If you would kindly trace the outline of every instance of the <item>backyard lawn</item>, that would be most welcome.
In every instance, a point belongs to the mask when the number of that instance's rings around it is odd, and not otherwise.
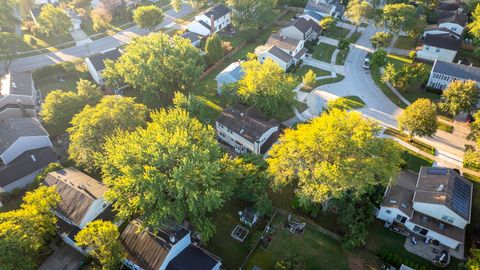
[[[325,36],[333,39],[340,40],[344,39],[348,34],[350,31],[349,29],[343,28],[335,25],[333,26],[332,26],[330,30],[328,30],[325,34]]]
[[[343,80],[344,78],[344,76],[339,74],[338,73],[336,78],[330,78],[319,80],[317,82],[317,87],[323,85],[325,85],[339,82]]]
[[[343,107],[349,110],[362,108],[363,106],[364,108],[365,104],[363,100],[357,96],[344,96],[346,97],[341,97],[334,100],[333,102],[338,105]]]
[[[407,50],[411,50],[415,48],[416,44],[416,40],[411,38],[407,36],[399,36],[397,40],[394,45],[395,48]]]
[[[315,46],[313,49],[312,57],[318,60],[325,62],[330,63],[332,55],[336,48],[335,46],[324,43],[320,43],[320,44]]]
[[[290,22],[298,13],[299,12],[291,11],[292,10],[288,11],[285,15],[281,17],[279,21],[282,22]]]

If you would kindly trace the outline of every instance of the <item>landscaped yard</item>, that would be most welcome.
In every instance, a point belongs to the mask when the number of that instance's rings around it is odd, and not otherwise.
[[[336,78],[330,78],[319,80],[317,82],[317,87],[323,85],[325,85],[339,82],[343,80],[344,78],[344,76],[339,74],[338,73]]]
[[[384,132],[384,134],[392,136],[401,140],[429,154],[434,155],[435,155],[435,148],[425,143],[415,139],[409,140],[408,135],[398,130],[390,128],[387,128]]]
[[[288,11],[285,15],[281,17],[279,21],[282,22],[290,22],[298,13],[299,12],[291,11],[292,10]]]
[[[315,46],[313,49],[312,57],[316,59],[321,61],[330,63],[332,55],[336,48],[337,47],[324,43],[319,43],[321,44]]]
[[[407,50],[411,50],[415,48],[416,44],[416,40],[411,38],[407,36],[399,36],[397,40],[394,45],[395,49],[396,48]]]
[[[405,169],[415,172],[418,172],[422,166],[432,166],[434,161],[417,153],[397,143],[398,147],[403,151],[402,154],[402,158],[404,159],[405,163]]]
[[[363,100],[357,96],[344,96],[346,97],[341,97],[334,100],[333,102],[338,105],[343,107],[348,110],[357,109],[361,108],[365,106],[365,104]]]
[[[348,34],[351,31],[348,29],[344,28],[334,25],[336,26],[332,26],[325,34],[325,36],[333,39],[340,40],[345,39]]]

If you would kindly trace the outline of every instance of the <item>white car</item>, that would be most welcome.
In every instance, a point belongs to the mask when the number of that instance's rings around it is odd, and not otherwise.
[[[369,53],[368,53],[364,60],[363,65],[362,63],[363,68],[368,69],[370,68],[370,58],[371,54]]]

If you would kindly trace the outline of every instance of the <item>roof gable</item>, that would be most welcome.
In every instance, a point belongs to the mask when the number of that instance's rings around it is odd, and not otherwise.
[[[222,17],[226,15],[230,12],[230,9],[224,5],[220,4],[206,11],[206,12],[203,14],[209,18],[213,15],[215,19]]]
[[[453,35],[449,34],[427,34],[424,39],[424,44],[430,46],[438,48],[441,48],[454,51],[457,51],[460,47],[462,41],[458,39]]]
[[[121,51],[116,48],[111,50],[107,51],[91,56],[88,58],[97,72],[99,72],[105,69],[105,66],[104,61],[108,59],[114,61],[118,59],[121,55]]]
[[[14,143],[21,137],[40,136],[48,136],[48,134],[40,123],[36,118],[32,117],[15,117],[17,118],[4,119],[0,119],[0,155],[4,152]]]

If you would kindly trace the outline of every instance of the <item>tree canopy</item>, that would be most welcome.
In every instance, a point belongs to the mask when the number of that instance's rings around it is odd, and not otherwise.
[[[20,209],[7,212],[0,213],[0,269],[6,269],[29,270],[35,268],[38,253],[45,244],[47,239],[55,234],[56,218],[50,209],[55,207],[60,200],[59,196],[55,191],[55,187],[47,187],[43,186],[33,191],[25,193],[24,199]]]
[[[93,171],[97,168],[97,164],[94,164],[94,156],[103,155],[102,146],[108,137],[112,136],[119,130],[132,131],[144,124],[147,113],[147,109],[145,105],[137,103],[131,98],[111,95],[113,96],[106,96],[95,106],[88,105],[80,112],[74,116],[71,122],[72,126],[67,130],[70,136],[70,143],[68,151],[70,158],[74,160],[76,164],[83,167],[88,171]]]
[[[232,15],[232,23],[235,28],[242,32],[245,32],[257,29],[261,27],[265,28],[272,24],[275,19],[277,14],[274,8],[277,4],[277,0],[264,0],[260,1],[256,0],[226,0],[226,4],[233,10]]]
[[[414,6],[409,4],[401,3],[395,4],[388,4],[384,6],[383,11],[383,18],[385,23],[390,31],[397,33],[402,29],[408,32],[409,29],[419,20],[419,16],[416,11]]]
[[[120,78],[126,83],[145,92],[157,94],[161,93],[173,95],[173,91],[184,91],[190,88],[202,73],[204,68],[204,63],[199,50],[192,45],[189,40],[178,36],[171,38],[167,35],[162,33],[154,33],[147,36],[137,38],[126,47],[124,53],[114,63],[106,64],[106,68],[102,74],[108,84],[116,84]]]
[[[406,131],[409,135],[411,140],[415,136],[432,136],[436,132],[437,128],[437,121],[436,108],[434,103],[427,99],[423,98],[418,99],[406,108],[398,117],[398,125],[400,130]]]
[[[468,80],[464,82],[457,80],[451,82],[443,92],[442,97],[443,102],[441,104],[441,108],[454,116],[461,112],[465,112],[469,114],[476,109],[478,104],[480,100],[480,93],[475,81]]]
[[[384,32],[383,31],[379,32],[376,32],[370,39],[371,42],[373,47],[376,48],[384,48],[388,46],[392,37],[392,34],[388,32]]]
[[[467,28],[468,27],[470,33],[477,38],[480,39],[480,2],[475,8],[475,9],[472,13],[472,21],[468,24]]]
[[[364,18],[369,17],[371,12],[372,12],[372,6],[368,1],[362,0],[350,0],[347,7],[345,12],[345,16],[356,26],[356,31]]]
[[[312,88],[315,86],[316,81],[316,77],[317,77],[315,73],[312,69],[309,69],[307,73],[303,76],[302,81],[303,82],[305,86]]]
[[[330,16],[327,16],[323,18],[322,19],[319,23],[320,26],[323,30],[328,32],[335,24],[336,21],[334,17]]]
[[[19,22],[18,18],[14,15],[15,5],[16,5],[15,1],[11,0],[0,0],[0,11],[1,9],[0,16],[0,29],[7,28],[13,28],[17,22],[18,24]]]
[[[8,72],[11,64],[15,58],[18,50],[22,42],[18,36],[14,33],[4,32],[0,32],[0,55],[2,55],[5,60],[4,70],[6,74]]]
[[[100,220],[96,220],[87,224],[87,226],[80,231],[75,237],[75,241],[78,246],[86,248],[88,247],[87,251],[89,255],[93,257],[98,264],[100,265],[102,270],[110,270],[119,269],[120,266],[125,255],[121,244],[119,241],[119,232],[117,226],[110,222]]]
[[[287,129],[270,151],[270,156],[267,160],[269,166],[268,171],[273,177],[273,186],[278,189],[290,184],[296,186],[296,192],[301,204],[316,203],[322,203],[332,198],[340,198],[348,191],[353,197],[357,197],[371,189],[373,185],[382,184],[386,185],[396,174],[402,161],[399,151],[392,141],[377,137],[381,127],[372,121],[364,119],[359,112],[349,112],[335,109],[318,117],[305,124],[299,124],[296,129]]]
[[[72,26],[72,22],[68,16],[61,7],[56,7],[51,4],[46,4],[48,5],[43,6],[40,13],[38,20],[39,25],[42,32],[49,36],[54,35],[52,36],[64,35],[68,34],[69,30]]]
[[[205,49],[206,53],[206,60],[208,65],[212,65],[214,64],[221,59],[224,55],[224,54],[220,38],[218,36],[215,32],[214,34],[209,36],[206,41]]]
[[[249,105],[254,105],[269,117],[273,117],[285,114],[292,111],[292,107],[296,104],[295,95],[293,90],[296,85],[295,79],[290,75],[285,73],[276,62],[268,58],[262,64],[257,60],[252,58],[242,63],[244,74],[243,78],[238,83],[238,88],[237,95],[241,101]]]
[[[106,29],[110,26],[112,20],[112,16],[108,9],[107,9],[103,7],[97,7],[91,11],[91,18],[93,23],[93,27],[94,31],[98,31]]]
[[[111,202],[119,217],[123,219],[134,216],[140,217],[145,225],[150,228],[157,228],[166,222],[172,220],[180,222],[187,218],[200,233],[203,241],[207,241],[212,235],[215,229],[213,224],[207,216],[210,212],[221,207],[226,199],[231,196],[233,186],[227,178],[222,175],[226,173],[222,162],[224,158],[216,139],[216,132],[209,126],[205,126],[182,109],[178,108],[166,109],[151,114],[152,123],[148,123],[147,128],[140,128],[133,132],[120,132],[114,137],[107,139],[105,146],[105,155],[100,161],[104,182],[109,188],[105,196]]]
[[[164,18],[164,14],[162,10],[158,7],[153,5],[149,5],[147,6],[141,6],[136,9],[133,13],[133,19],[136,24],[143,28],[150,29],[148,30],[153,30],[156,26],[162,22]]]

